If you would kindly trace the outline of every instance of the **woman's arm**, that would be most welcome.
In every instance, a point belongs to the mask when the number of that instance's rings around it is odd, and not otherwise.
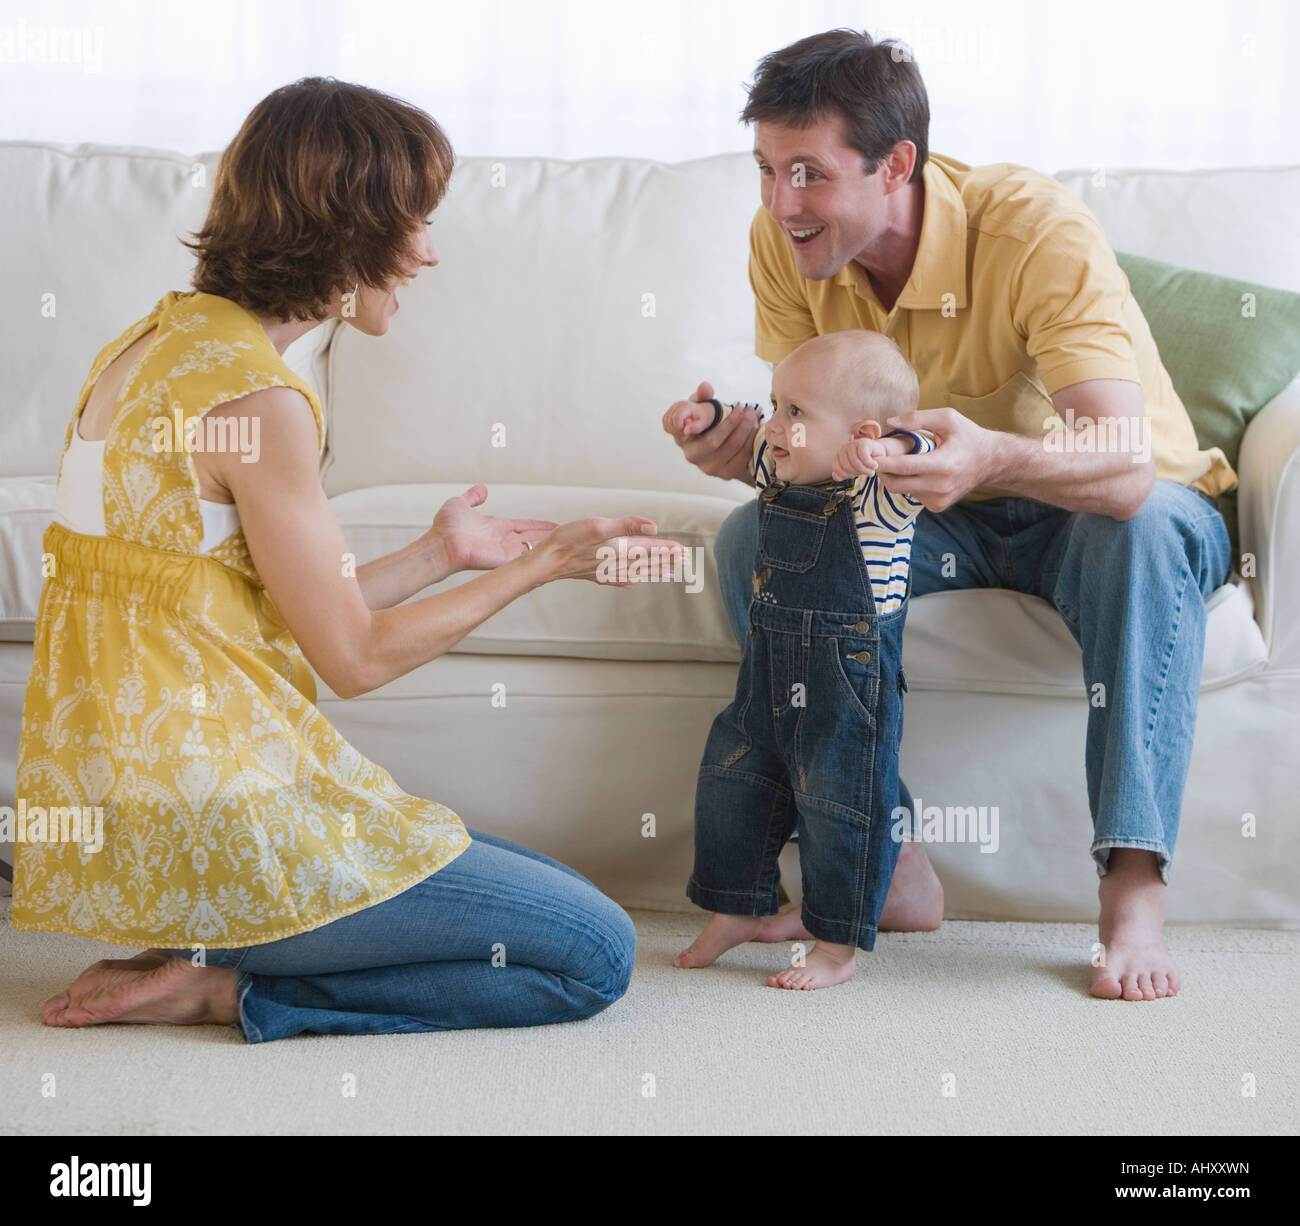
[[[356,568],[356,577],[366,604],[372,610],[384,609],[400,604],[414,594],[456,572],[457,568],[452,566],[443,540],[432,529],[405,547]]]
[[[365,602],[373,610],[393,607],[428,586],[464,569],[491,570],[533,548],[559,525],[552,521],[491,516],[477,509],[489,498],[486,485],[477,482],[463,493],[447,500],[438,512],[430,529],[410,545],[356,569]]]
[[[452,590],[393,608],[371,609],[348,562],[347,544],[318,479],[316,423],[307,400],[294,389],[272,387],[212,411],[225,416],[259,418],[260,455],[256,463],[244,464],[237,452],[212,454],[217,476],[234,496],[252,560],[271,598],[310,664],[331,690],[345,699],[372,690],[439,656],[493,614],[527,591],[557,578],[597,578],[598,548],[614,537],[654,531],[654,523],[641,517],[581,520],[552,530],[537,547]],[[682,545],[643,537],[641,543],[662,550],[658,558],[681,554]]]

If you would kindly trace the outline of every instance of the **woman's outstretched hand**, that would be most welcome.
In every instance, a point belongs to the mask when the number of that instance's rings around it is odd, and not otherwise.
[[[493,569],[527,552],[527,546],[535,546],[558,525],[553,521],[502,518],[489,515],[477,510],[488,498],[488,489],[483,483],[477,483],[462,494],[448,500],[434,518],[432,532],[438,536],[453,571]]]
[[[676,578],[686,547],[675,541],[652,536],[656,526],[652,520],[636,515],[619,518],[593,517],[572,522],[556,528],[535,548],[536,564],[543,569],[546,581],[563,578],[584,579],[611,586],[628,587],[639,581],[667,581]]]

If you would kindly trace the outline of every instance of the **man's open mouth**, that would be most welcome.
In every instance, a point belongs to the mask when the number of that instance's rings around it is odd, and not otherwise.
[[[821,234],[825,226],[817,226],[790,230],[791,237],[796,246],[807,246]]]

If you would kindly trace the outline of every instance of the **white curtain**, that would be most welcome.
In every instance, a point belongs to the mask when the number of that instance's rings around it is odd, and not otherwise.
[[[836,0],[472,0],[458,3],[393,0],[50,0],[26,4],[0,0],[0,139],[111,143],[197,152],[223,148],[253,104],[273,87],[307,74],[334,75],[394,92],[423,106],[445,126],[461,155],[640,156],[670,161],[750,148],[750,133],[735,120],[759,57],[812,32],[843,25],[905,39],[913,49],[932,98],[931,148],[968,162],[1015,161],[1045,170],[1099,166],[1196,167],[1300,162],[1300,107],[1284,86],[1300,54],[1300,6],[1289,0],[1106,0],[1083,5],[1023,0],[884,0],[870,4]]]

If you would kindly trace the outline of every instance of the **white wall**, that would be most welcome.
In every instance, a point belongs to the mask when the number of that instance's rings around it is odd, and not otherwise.
[[[0,139],[109,142],[196,152],[224,147],[251,106],[271,88],[305,74],[330,74],[400,93],[443,122],[460,154],[576,156],[626,155],[675,160],[749,148],[749,134],[736,121],[755,63],[763,54],[810,33],[844,24],[910,40],[933,102],[932,148],[971,162],[1010,160],[1039,167],[1264,165],[1300,162],[1294,97],[1287,99],[1283,78],[1300,57],[1300,6],[1288,0],[1104,0],[1083,5],[1023,0],[876,0],[666,0],[633,5],[619,0],[209,0],[0,0]]]

